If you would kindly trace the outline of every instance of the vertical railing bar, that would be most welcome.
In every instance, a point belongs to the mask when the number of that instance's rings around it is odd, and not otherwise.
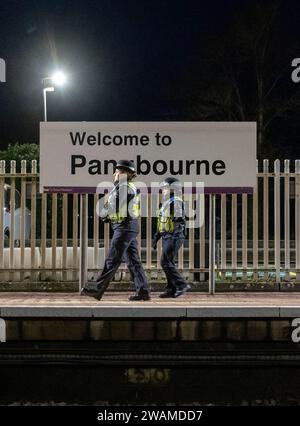
[[[56,268],[57,248],[57,193],[53,193],[52,196],[52,210],[51,217],[52,221],[51,226],[51,244],[52,250],[51,248],[52,258],[52,268],[54,269]],[[57,278],[56,270],[53,270],[52,274],[52,278],[55,282]]]
[[[62,262],[63,272],[62,277],[63,281],[67,281],[67,273],[65,269],[66,269],[67,265],[67,255],[68,237],[67,233],[68,227],[68,194],[64,193],[63,196],[63,213],[62,234]]]
[[[232,269],[236,269],[237,267],[237,194],[232,194],[232,224],[231,222],[232,230],[232,260],[231,265],[232,263]],[[234,270],[232,273],[232,280],[236,282],[236,273]]]
[[[73,244],[73,265],[76,269],[78,269],[73,272],[73,281],[77,281],[78,277],[78,271],[79,267],[78,262],[78,194],[76,193],[77,194],[73,194]]]
[[[296,269],[299,270],[300,268],[300,161],[299,159],[295,161],[295,171],[296,175],[295,180],[295,238],[296,258]],[[300,272],[296,272],[296,280],[299,284],[300,278]]]
[[[94,201],[93,210],[93,244],[94,248],[93,253],[94,254],[93,259],[93,267],[94,269],[98,268],[99,250],[99,218],[97,212],[97,204],[99,200],[99,194],[94,194],[93,201]]]
[[[263,181],[263,245],[264,259],[263,263],[265,272],[264,273],[264,277],[266,281],[268,281],[269,273],[268,274],[269,260],[269,160],[264,159],[263,164],[263,174],[264,172]]]
[[[247,280],[248,258],[248,196],[245,192],[245,194],[242,194],[242,258],[243,276],[243,280]]]
[[[141,221],[141,217],[139,217],[138,220],[138,224],[140,232],[138,234],[137,239],[138,247],[138,251],[140,259],[141,259],[141,247],[142,249],[141,244],[142,244],[141,233],[142,225]]]
[[[226,232],[226,194],[221,194],[221,269],[225,269],[226,267],[226,241],[227,243]],[[221,276],[223,280],[224,279],[226,278],[226,272],[222,272]]]
[[[284,235],[284,243],[285,247],[284,251],[285,255],[285,279],[289,279],[290,276],[289,272],[290,266],[290,175],[289,177],[290,169],[290,161],[286,159],[284,162],[284,174],[285,172],[284,179],[284,228],[285,226]]]
[[[26,177],[27,161],[25,160],[21,160],[21,175],[22,173],[21,182],[21,203],[20,226],[20,252],[21,260],[20,265],[22,269],[24,269],[25,259],[25,231],[26,209]],[[24,280],[24,271],[21,271],[20,275],[20,279],[22,283]]]
[[[35,175],[31,180],[31,186],[32,184],[31,191],[31,268],[35,268],[36,266],[36,204],[37,182],[37,162],[36,160],[32,160],[31,165],[31,173]],[[31,280],[35,281],[36,279],[36,273],[34,272],[32,273],[31,274]]]
[[[88,280],[88,215],[89,193],[81,193],[80,196],[80,249],[79,272],[79,294],[82,289],[86,284]]]
[[[157,245],[156,260],[156,268],[158,272],[158,279],[161,279],[162,274],[161,276],[162,270],[161,263],[160,261],[162,253],[162,238],[158,241]],[[160,203],[160,193],[153,195],[152,200],[152,214],[156,217],[156,221],[155,223],[157,228],[157,212],[159,211]]]
[[[215,238],[216,234],[216,194],[209,194],[209,294],[211,295],[215,294],[215,260],[216,240]]]
[[[258,171],[258,159],[256,162],[256,170],[257,174],[256,181],[256,185],[253,190],[253,234],[252,238],[253,242],[253,278],[255,282],[258,278],[258,271],[257,273],[258,265],[258,188],[259,184]]]
[[[199,252],[200,260],[199,258],[200,269],[204,269],[205,267],[206,253],[206,245],[205,224],[205,216],[206,212],[205,203],[205,199],[208,197],[205,195],[203,195],[203,209],[200,210],[201,214],[203,214],[203,216],[199,222],[203,224],[200,228],[199,238],[200,238],[199,244],[200,246],[200,254]],[[205,273],[200,272],[200,281],[205,281]]]
[[[147,269],[151,269],[152,263],[152,249],[151,245],[152,239],[152,207],[151,209],[152,203],[152,195],[150,192],[147,196],[147,208],[146,229],[146,267]]]
[[[15,205],[16,199],[15,201],[16,189],[16,181],[15,177],[11,177],[10,180],[11,189],[10,212],[10,234],[9,236],[10,240],[9,245],[10,249],[9,262],[9,267],[12,271],[14,267],[15,241],[15,223],[16,219],[15,212]],[[17,161],[13,160],[10,163],[10,171],[11,175],[15,175],[16,173],[16,162]],[[10,272],[10,281],[13,281],[13,274],[14,273]]]
[[[105,257],[107,256],[109,248],[109,242],[110,238],[109,237],[110,227],[109,223],[104,223],[104,253]]]
[[[184,243],[180,248],[178,252],[178,265],[179,269],[183,270],[184,268]]]
[[[4,179],[5,171],[5,161],[1,159],[0,164],[0,268],[4,268],[4,193],[5,189],[4,187],[5,177]]]
[[[41,220],[41,265],[42,271],[46,266],[46,255],[47,235],[47,193],[42,193],[42,199]],[[45,273],[41,273],[41,279],[44,280],[46,276],[45,277]]]
[[[189,270],[194,269],[195,265],[194,250],[194,244],[195,228],[190,226],[189,231],[189,245],[188,260]],[[191,212],[195,211],[196,194],[189,194],[189,215],[191,218]],[[189,273],[189,280],[193,279],[194,274],[193,273]]]
[[[280,161],[278,158],[274,163],[274,175],[275,173],[274,182],[274,251],[275,261],[276,279],[276,283],[280,285],[280,264],[281,266],[280,257],[280,208],[281,210],[280,201]]]

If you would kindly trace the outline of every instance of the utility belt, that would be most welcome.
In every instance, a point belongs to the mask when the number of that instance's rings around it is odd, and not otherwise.
[[[113,224],[118,224],[131,222],[137,219],[138,218],[132,217],[129,215],[126,217],[119,217],[111,215],[108,216],[109,221]]]
[[[159,231],[160,230],[156,231],[163,237],[165,236],[176,235],[176,237],[180,237],[185,238],[186,234],[186,230],[185,225],[181,224],[177,224],[175,225],[172,231],[165,230]]]

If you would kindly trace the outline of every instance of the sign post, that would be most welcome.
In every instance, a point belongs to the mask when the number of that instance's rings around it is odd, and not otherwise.
[[[79,270],[79,293],[87,282],[88,268],[88,259],[87,255],[88,247],[88,194],[80,194],[80,247]]]
[[[210,194],[209,199],[210,197],[209,210],[209,294],[213,295],[215,292],[215,260],[216,240],[216,216],[215,212],[216,208],[216,194]]]

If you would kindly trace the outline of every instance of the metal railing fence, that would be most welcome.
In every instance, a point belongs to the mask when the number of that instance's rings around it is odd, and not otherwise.
[[[276,160],[271,168],[267,159],[257,163],[257,184],[253,194],[217,194],[216,213],[217,220],[216,237],[217,280],[244,281],[251,282],[259,280],[270,282],[291,281],[300,282],[300,160]],[[0,231],[0,275],[0,282],[25,281],[78,281],[80,201],[77,194],[40,194],[38,189],[39,177],[36,161],[27,162],[22,160],[20,172],[16,171],[16,161],[11,161],[9,165],[0,160]],[[208,217],[209,209],[208,198],[205,194],[204,223],[200,228],[189,229],[184,247],[179,251],[178,262],[179,268],[188,279],[199,281],[206,279],[208,270]],[[103,224],[94,212],[99,198],[99,194],[89,194],[88,199],[88,230],[89,234],[88,255],[88,266],[90,275],[101,267],[109,246],[110,232],[108,224]],[[141,218],[141,232],[138,237],[141,256],[147,273],[153,278],[163,278],[160,262],[161,241],[156,252],[151,249],[152,236],[155,231],[155,218]],[[149,213],[157,207],[157,200],[148,195],[146,208]],[[120,269],[128,277],[125,265]],[[195,203],[195,197],[190,202]]]

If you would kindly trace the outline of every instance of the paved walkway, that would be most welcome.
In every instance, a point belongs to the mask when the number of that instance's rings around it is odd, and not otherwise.
[[[159,293],[153,293],[151,301],[143,302],[128,302],[128,296],[133,293],[121,292],[107,292],[101,301],[86,297],[80,297],[78,293],[4,293],[0,294],[0,316],[4,318],[13,317],[69,317],[77,318],[81,317],[110,318],[203,318],[211,318],[223,317],[230,318],[245,317],[268,318],[300,318],[300,293],[223,293],[212,296],[207,294],[191,292],[177,299],[162,299],[158,297]]]

